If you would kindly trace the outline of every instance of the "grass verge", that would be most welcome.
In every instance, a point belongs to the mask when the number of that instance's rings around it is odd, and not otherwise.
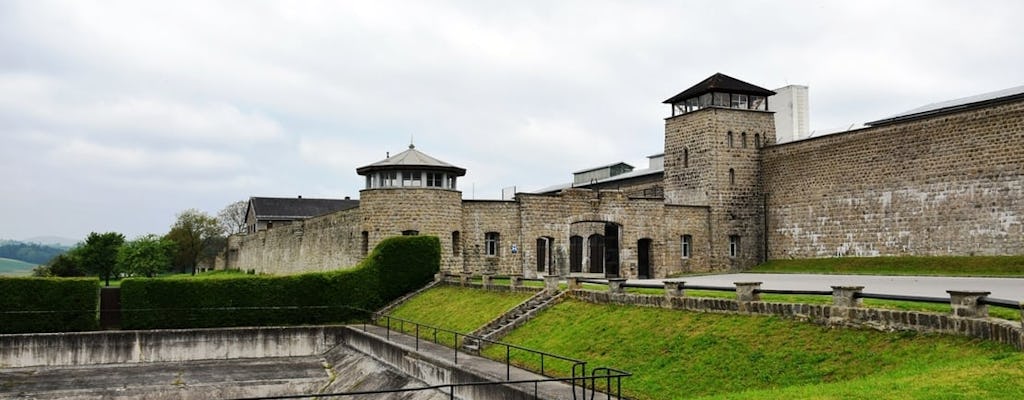
[[[1007,277],[1024,277],[1024,256],[941,256],[933,257],[901,256],[899,257],[845,257],[810,259],[773,260],[755,267],[748,272],[771,273],[803,273],[836,274],[892,275],[949,276],[984,276]]]

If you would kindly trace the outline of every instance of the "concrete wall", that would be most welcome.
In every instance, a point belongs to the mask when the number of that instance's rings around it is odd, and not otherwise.
[[[768,235],[769,257],[773,259],[844,256],[909,255],[1007,255],[1024,253],[1024,101],[888,126],[883,126],[769,147],[763,150],[764,185],[768,195]]]
[[[339,343],[338,338],[343,326],[312,326],[300,327],[229,328],[180,330],[114,331],[67,333],[0,335],[0,368],[40,366],[67,366],[126,363],[165,362],[225,359],[304,356],[322,354]]]

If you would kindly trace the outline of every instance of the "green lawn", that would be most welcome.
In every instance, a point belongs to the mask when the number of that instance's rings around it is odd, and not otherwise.
[[[37,265],[18,260],[4,258],[0,258],[0,275],[13,276],[30,276],[33,268]]]
[[[1024,256],[962,256],[916,257],[845,257],[810,259],[773,260],[755,267],[748,272],[775,273],[810,273],[833,274],[907,275],[944,276],[977,276],[1024,277]]]
[[[395,309],[390,315],[428,325],[464,333],[469,333],[481,327],[532,296],[530,293],[517,293],[495,292],[451,286],[438,286],[418,295]],[[442,343],[451,344],[452,336],[441,333],[438,337]],[[433,332],[421,330],[420,335],[424,337],[432,337]],[[405,331],[412,332],[415,328],[406,324]],[[397,329],[398,322],[394,322],[392,328]]]
[[[960,337],[828,328],[807,323],[776,318],[711,314],[566,301],[550,309],[503,339],[503,341],[589,361],[589,367],[608,366],[632,372],[635,376],[624,381],[626,395],[637,399],[708,398],[739,398],[762,399],[787,398],[1019,398],[1024,395],[1024,354],[1002,345]],[[487,349],[484,354],[498,358],[504,358],[502,349]],[[536,368],[536,360],[523,355],[521,361]],[[549,361],[546,368],[568,368]]]

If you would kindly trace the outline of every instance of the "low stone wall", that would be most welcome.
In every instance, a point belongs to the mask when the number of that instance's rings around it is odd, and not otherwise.
[[[577,289],[569,291],[569,297],[582,301],[600,304],[617,304],[691,311],[732,314],[773,316],[808,321],[822,325],[864,328],[886,331],[911,331],[959,335],[1012,345],[1018,350],[1024,351],[1024,328],[1017,323],[995,318],[965,318],[952,315],[926,312],[826,305],[779,303],[756,301],[742,301],[729,299],[650,295],[604,292]]]
[[[249,358],[307,356],[322,354],[338,344],[342,326],[299,326],[293,327],[227,328],[179,330],[152,330],[0,335],[0,367],[6,368],[38,366],[68,366],[125,363],[166,362]]]

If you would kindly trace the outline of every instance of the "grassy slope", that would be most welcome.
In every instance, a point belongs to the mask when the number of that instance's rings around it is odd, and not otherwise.
[[[27,276],[31,274],[32,270],[36,265],[35,264],[27,263],[23,261],[5,258],[0,258],[0,275],[21,276]]]
[[[1024,277],[1024,256],[950,256],[948,257],[846,257],[811,259],[773,260],[754,268],[749,272],[792,273],[859,274],[896,275],[979,276],[1005,276]]]
[[[524,293],[508,293],[484,291],[452,286],[441,286],[425,292],[398,307],[391,315],[429,325],[457,331],[463,333],[468,333],[480,327],[510,309],[529,298],[532,294]]]
[[[834,330],[806,323],[771,318],[694,313],[657,309],[588,304],[572,301],[556,306],[506,337],[504,341],[590,361],[590,367],[604,365],[627,370],[636,374],[623,384],[629,396],[644,399],[685,398],[704,396],[736,397],[742,395],[746,398],[830,398],[839,396],[857,398],[933,398],[936,389],[957,391],[990,398],[1009,398],[1024,395],[1024,355],[1004,346],[957,337],[886,333],[843,329]]]

